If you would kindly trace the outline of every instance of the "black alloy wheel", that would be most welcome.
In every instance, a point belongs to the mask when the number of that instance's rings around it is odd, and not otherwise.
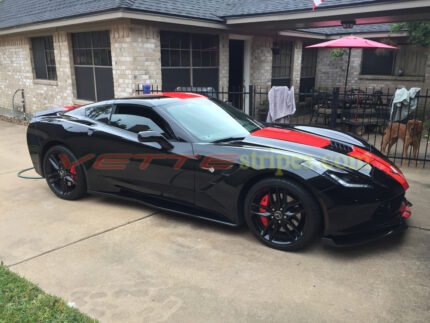
[[[245,218],[248,225],[256,237],[265,244],[273,248],[289,251],[301,249],[310,244],[317,235],[318,231],[321,227],[321,216],[319,208],[314,199],[305,189],[293,182],[282,179],[267,179],[256,184],[250,191],[245,201]]]
[[[76,163],[77,159],[70,150],[62,146],[54,146],[48,150],[44,156],[43,163],[44,176],[50,188],[54,194],[63,199],[70,200],[75,200],[84,196],[87,190],[86,186],[85,175],[81,166]]]

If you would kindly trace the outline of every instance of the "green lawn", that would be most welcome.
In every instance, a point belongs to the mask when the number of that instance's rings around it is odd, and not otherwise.
[[[38,287],[8,270],[5,266],[0,265],[0,322],[10,323],[19,322],[97,322],[77,310],[68,306],[64,301],[57,297],[52,296],[45,293]]]

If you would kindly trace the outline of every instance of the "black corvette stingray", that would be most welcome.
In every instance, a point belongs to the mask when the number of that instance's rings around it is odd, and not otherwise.
[[[336,245],[351,245],[393,234],[406,228],[405,220],[411,213],[405,194],[408,184],[401,171],[376,149],[355,136],[328,129],[308,126],[264,126],[230,105],[196,94],[176,92],[107,101],[71,109],[53,109],[36,114],[29,126],[27,136],[30,154],[36,171],[45,177],[50,188],[58,197],[69,200],[77,199],[89,192],[135,200],[161,209],[235,226],[246,223],[255,236],[268,246],[284,250],[296,250],[304,247],[320,235]]]

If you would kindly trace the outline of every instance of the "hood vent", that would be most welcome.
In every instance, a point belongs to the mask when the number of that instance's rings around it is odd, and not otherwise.
[[[350,145],[342,143],[335,141],[332,140],[329,146],[328,146],[325,148],[339,153],[346,154],[352,152],[352,148]]]

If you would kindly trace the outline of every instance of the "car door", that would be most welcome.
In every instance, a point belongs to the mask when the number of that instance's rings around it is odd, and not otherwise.
[[[194,204],[194,164],[188,159],[193,156],[192,144],[178,140],[167,122],[150,107],[138,104],[117,103],[112,111],[109,121],[105,126],[101,125],[91,136],[97,156],[91,171],[99,183],[96,190],[103,191],[106,187],[115,189],[123,194],[142,194],[160,198],[164,198],[187,204]],[[171,149],[163,149],[157,142],[140,142],[138,138],[138,132],[150,130],[163,134],[171,145]]]

